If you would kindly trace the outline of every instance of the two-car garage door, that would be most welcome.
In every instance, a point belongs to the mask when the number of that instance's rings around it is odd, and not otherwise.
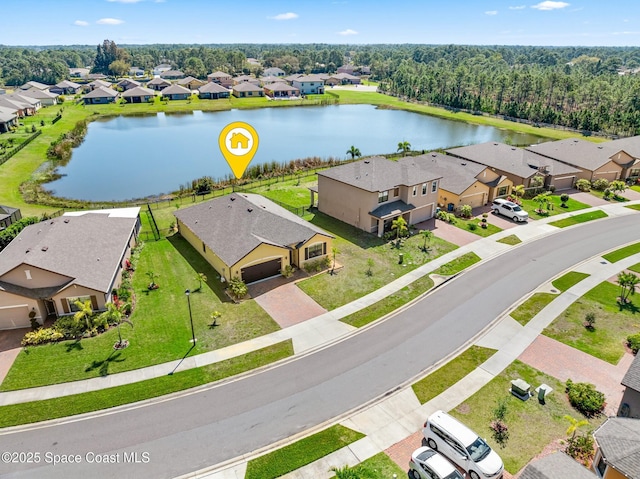
[[[263,279],[279,275],[281,268],[281,258],[276,258],[278,259],[271,260],[241,269],[242,278],[245,283],[251,283]]]
[[[7,329],[24,328],[30,326],[30,321],[28,315],[29,313],[29,309],[27,305],[22,305],[20,306],[0,307],[0,330]]]

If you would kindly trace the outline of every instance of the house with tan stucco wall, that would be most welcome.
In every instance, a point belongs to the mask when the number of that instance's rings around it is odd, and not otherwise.
[[[596,451],[592,467],[597,476],[603,479],[627,479],[640,477],[640,419],[617,417],[609,417],[593,434],[596,447]]]
[[[24,328],[30,326],[29,314],[33,312],[37,321],[41,324],[47,319],[72,314],[76,311],[75,300],[90,300],[94,311],[104,310],[107,302],[111,301],[112,291],[120,286],[122,271],[133,247],[136,243],[140,228],[139,207],[119,209],[75,212],[28,226],[0,252],[0,329]]]
[[[220,274],[221,280],[228,281],[234,278],[239,278],[248,283],[282,274],[287,266],[303,268],[306,263],[321,260],[331,253],[333,242],[333,236],[260,195],[241,193],[234,193],[228,196],[218,198],[175,212],[179,232],[207,261]]]
[[[318,207],[319,211],[365,231],[382,236],[384,232],[389,230],[393,221],[401,215],[409,226],[430,219],[434,215],[438,198],[441,175],[420,166],[415,157],[406,157],[396,161],[389,160],[383,157],[373,157],[332,168],[318,173]]]

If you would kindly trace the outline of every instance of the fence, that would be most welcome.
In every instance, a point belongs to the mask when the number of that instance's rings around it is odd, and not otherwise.
[[[7,161],[29,144],[32,141],[39,136],[42,132],[41,130],[37,130],[37,131],[27,138],[24,142],[17,146],[0,158],[0,166]]]

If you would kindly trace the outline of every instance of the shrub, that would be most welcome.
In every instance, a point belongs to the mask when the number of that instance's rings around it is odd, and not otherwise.
[[[317,260],[307,261],[303,267],[306,272],[310,274],[319,272],[329,267],[331,263],[331,259],[327,256]]]
[[[72,339],[79,338],[83,336],[86,329],[86,324],[82,321],[75,321],[73,315],[67,316],[62,316],[57,319],[53,326],[54,329],[63,335],[65,339]]]
[[[472,215],[472,207],[469,205],[464,205],[460,206],[460,216],[464,218],[470,218]]]
[[[588,312],[585,316],[585,326],[589,329],[594,329],[594,325],[596,321],[596,317],[595,313],[591,312]]]
[[[61,340],[64,335],[53,328],[40,328],[39,330],[27,332],[21,342],[22,346],[38,345]]]
[[[600,413],[604,407],[605,403],[605,397],[603,393],[596,390],[594,384],[584,383],[574,383],[568,379],[567,386],[568,397],[571,405],[586,416],[590,417]]]
[[[474,231],[477,229],[477,224],[473,223],[469,223],[468,226],[469,230]]]
[[[294,273],[295,272],[295,268],[293,266],[289,265],[287,265],[281,272],[282,276],[286,278],[290,278]]]
[[[565,207],[566,207],[566,203],[569,201],[569,195],[565,193],[560,195],[560,198],[562,205],[560,206]]]
[[[491,422],[490,428],[492,429],[493,438],[502,448],[506,447],[506,443],[509,437],[508,426],[501,420],[495,420]]]
[[[628,346],[633,352],[635,355],[640,349],[640,333],[635,333],[637,334],[629,335],[627,338],[627,344]]]
[[[594,454],[594,440],[591,434],[587,434],[574,436],[567,439],[567,446],[565,452],[571,457],[582,462],[583,464],[587,464]]]
[[[609,181],[603,178],[598,179],[592,182],[592,188],[598,191],[604,191],[609,185]]]
[[[603,198],[605,199],[609,199],[612,195],[611,189],[607,188],[603,190]]]
[[[590,190],[591,186],[591,183],[586,179],[580,179],[576,181],[575,186],[577,190],[585,192]]]
[[[238,300],[241,299],[248,294],[248,290],[247,286],[243,280],[237,277],[229,281],[229,290],[234,298]]]

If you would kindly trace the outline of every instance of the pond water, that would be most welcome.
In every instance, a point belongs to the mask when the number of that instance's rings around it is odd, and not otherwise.
[[[313,157],[345,159],[349,148],[354,145],[365,155],[394,153],[400,141],[409,141],[413,150],[430,150],[493,141],[515,144],[530,144],[540,142],[540,137],[514,133],[487,126],[474,125],[398,110],[379,109],[370,105],[340,105],[321,107],[269,108],[215,112],[196,111],[185,114],[160,114],[148,116],[122,116],[90,122],[84,142],[74,150],[71,161],[57,170],[63,177],[46,185],[56,196],[96,201],[125,200],[172,192],[200,177],[224,178],[232,173],[218,148],[218,135],[225,126],[234,121],[243,121],[253,125],[259,136],[259,147],[252,163],[285,162],[300,158]]]

